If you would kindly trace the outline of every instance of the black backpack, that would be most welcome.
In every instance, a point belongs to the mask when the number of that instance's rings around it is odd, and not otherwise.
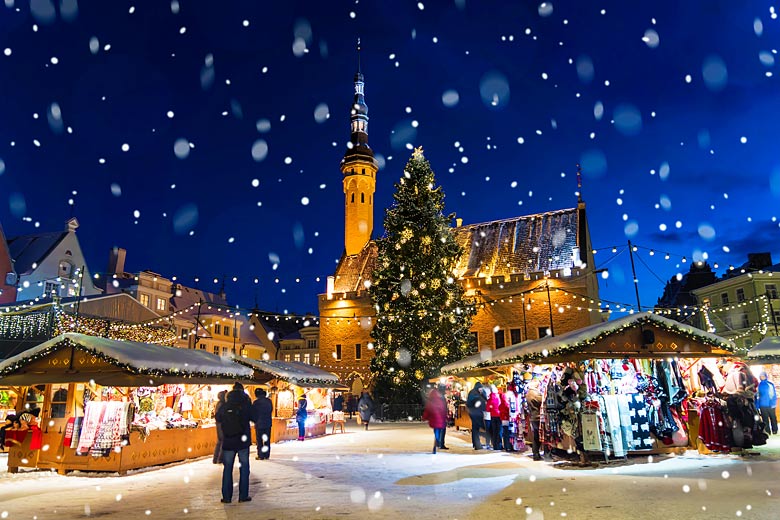
[[[221,425],[222,425],[222,430],[225,437],[233,437],[241,435],[245,433],[244,422],[242,419],[242,409],[243,407],[241,403],[233,403],[229,402],[222,406],[224,406]]]

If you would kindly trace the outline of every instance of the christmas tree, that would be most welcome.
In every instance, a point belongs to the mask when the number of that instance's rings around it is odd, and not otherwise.
[[[453,270],[462,250],[455,241],[450,224],[452,216],[444,216],[444,192],[435,184],[434,173],[419,147],[406,165],[403,176],[395,185],[394,204],[386,210],[384,222],[385,236],[377,241],[378,257],[370,293],[378,317],[372,335],[375,341],[375,355],[370,364],[375,383],[375,393],[379,400],[388,403],[421,403],[423,388],[429,378],[436,375],[441,366],[470,354],[473,338],[469,331],[474,308],[464,297],[464,292]]]

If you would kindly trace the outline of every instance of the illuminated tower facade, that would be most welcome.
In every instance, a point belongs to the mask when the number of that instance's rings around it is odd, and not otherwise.
[[[365,83],[358,58],[358,69],[354,78],[354,99],[350,115],[351,135],[350,142],[340,166],[343,177],[343,189],[345,196],[345,252],[347,256],[357,255],[370,240],[373,229],[373,197],[375,190],[378,165],[373,152],[368,144],[368,108],[365,101],[364,92]]]

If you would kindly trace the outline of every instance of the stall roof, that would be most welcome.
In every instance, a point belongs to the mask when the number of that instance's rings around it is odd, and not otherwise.
[[[765,361],[773,363],[777,363],[780,362],[780,336],[768,336],[758,343],[748,352],[747,357],[748,361]]]
[[[166,383],[224,383],[228,380],[249,379],[253,373],[250,368],[235,363],[230,359],[217,356],[201,350],[192,350],[96,337],[75,333],[65,333],[6,360],[0,364],[0,384],[25,384],[79,382],[94,380],[97,384],[120,386],[154,386]],[[78,351],[91,355],[89,360],[74,359],[74,355],[57,356],[71,347],[74,353]]]
[[[479,377],[492,374],[492,372],[482,369],[474,369],[478,367],[491,364],[489,362],[498,354],[509,348],[514,348],[531,343],[534,340],[527,340],[518,344],[498,349],[485,349],[454,362],[444,365],[441,369],[442,375],[454,375],[464,377]]]
[[[444,374],[458,373],[480,367],[503,366],[526,361],[542,361],[546,358],[568,354],[584,352],[599,341],[609,336],[642,326],[652,326],[699,342],[704,345],[717,348],[728,354],[734,353],[733,343],[721,337],[691,326],[648,312],[643,312],[626,316],[610,321],[589,326],[557,336],[546,337],[538,340],[528,341],[500,349],[489,351],[485,354],[481,353],[444,366],[441,371]]]
[[[276,360],[259,360],[247,358],[235,358],[236,362],[255,370],[255,381],[265,382],[275,379],[280,379],[299,386],[325,388],[348,389],[340,384],[338,376],[315,366],[299,362],[291,362]]]

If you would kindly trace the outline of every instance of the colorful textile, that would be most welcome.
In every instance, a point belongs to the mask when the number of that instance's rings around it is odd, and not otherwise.
[[[605,432],[610,436],[612,452],[618,457],[624,457],[626,453],[621,432],[620,417],[618,406],[617,395],[606,395],[600,397],[603,405],[603,413],[605,421]]]
[[[700,420],[699,425],[699,433],[698,437],[707,448],[716,452],[730,452],[731,441],[728,435],[731,425],[724,414],[720,403],[714,400],[707,400],[702,403],[698,410]]]
[[[649,415],[643,394],[637,393],[627,395],[629,402],[629,411],[630,415],[634,450],[644,450],[653,448],[653,441],[650,434]]]
[[[621,431],[623,442],[623,447],[626,452],[634,449],[634,445],[633,432],[631,418],[631,411],[629,405],[629,395],[622,394],[617,396]]]
[[[587,451],[602,451],[601,436],[600,437],[598,417],[596,413],[590,412],[582,413],[582,425],[583,449]]]

